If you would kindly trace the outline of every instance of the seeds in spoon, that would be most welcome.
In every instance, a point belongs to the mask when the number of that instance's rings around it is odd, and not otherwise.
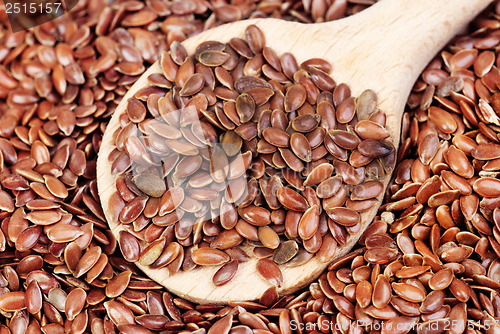
[[[302,248],[314,255],[321,250],[321,262],[334,258],[338,244],[346,244],[350,235],[361,229],[360,213],[368,209],[384,189],[378,180],[385,175],[385,159],[394,160],[395,150],[387,135],[383,113],[375,111],[377,98],[372,91],[364,92],[358,102],[344,83],[335,96],[335,84],[328,75],[332,66],[322,59],[311,59],[295,69],[293,55],[287,54],[287,62],[281,64],[272,49],[264,46],[263,33],[255,26],[250,26],[246,32],[251,41],[235,38],[228,44],[210,41],[198,45],[194,56],[188,55],[179,42],[162,57],[163,73],[171,88],[167,91],[160,85],[148,95],[142,91],[133,98],[114,140],[117,152],[111,162],[118,177],[117,190],[125,204],[119,215],[122,224],[146,231],[139,241],[150,255],[141,262],[154,266],[176,266],[171,250],[166,251],[165,261],[161,255],[169,245],[158,242],[158,238],[172,226],[175,253],[207,242],[210,247],[200,247],[192,252],[193,265],[215,265],[227,263],[231,257],[224,250],[245,246],[245,241],[258,246],[252,253],[261,257],[273,256],[274,261],[281,265],[292,261]],[[355,168],[348,163],[355,151],[361,163]],[[237,266],[227,264],[220,274],[237,270]],[[361,123],[355,111],[357,102],[364,115]],[[244,66],[242,73],[232,65],[239,62]],[[265,50],[264,55],[254,54],[255,50]],[[355,201],[355,208],[345,206]],[[265,273],[271,265],[263,265]],[[179,64],[178,69],[171,61]]]

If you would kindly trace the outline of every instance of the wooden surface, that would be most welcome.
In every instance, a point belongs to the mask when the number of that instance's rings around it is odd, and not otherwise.
[[[272,19],[255,19],[228,24],[202,33],[183,42],[190,55],[200,42],[208,40],[228,41],[233,37],[244,37],[244,30],[250,24],[255,24],[264,32],[267,45],[272,47],[279,55],[285,52],[293,53],[299,63],[310,58],[324,58],[333,64],[332,76],[337,83],[345,82],[350,86],[353,96],[358,96],[365,89],[373,89],[379,96],[379,107],[387,113],[387,127],[397,148],[400,138],[401,118],[408,95],[418,76],[434,56],[450,39],[491,2],[491,0],[382,0],[363,12],[341,20],[321,24],[307,25]],[[219,267],[207,267],[179,273],[169,278],[166,269],[152,270],[137,264],[146,274],[175,294],[191,301],[205,303],[209,302],[222,303],[237,300],[257,300],[270,285],[255,271],[256,259],[240,264],[237,274],[228,284],[216,288],[212,282],[212,276]],[[148,85],[147,76],[162,71],[156,62],[134,85],[119,105],[109,124],[100,149],[97,169],[98,187],[102,205],[110,227],[116,237],[123,226],[112,220],[107,212],[109,195],[116,189],[107,158],[113,147],[109,144],[111,135],[118,126],[118,115],[124,112],[127,100],[139,89]],[[291,293],[305,286],[320,275],[327,265],[314,259],[301,266],[292,268],[281,266],[285,282],[278,291],[282,294]],[[347,246],[337,249],[336,258],[348,253],[377,213],[378,205],[363,214],[361,232],[351,237]],[[384,182],[387,186],[389,175]]]

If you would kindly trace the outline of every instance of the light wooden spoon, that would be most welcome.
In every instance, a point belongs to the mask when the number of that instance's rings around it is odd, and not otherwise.
[[[265,34],[266,44],[274,49],[279,55],[288,52],[292,53],[299,63],[311,58],[324,58],[334,66],[332,76],[337,83],[345,82],[350,86],[353,96],[357,96],[366,89],[373,89],[378,95],[378,107],[387,113],[387,127],[397,148],[399,143],[401,120],[407,98],[419,74],[441,48],[489,4],[492,0],[382,0],[370,8],[353,16],[333,22],[309,25],[273,19],[258,19],[235,22],[206,31],[183,42],[189,54],[193,54],[196,47],[201,42],[211,40],[227,42],[233,37],[244,37],[245,28],[251,24],[257,25]],[[258,299],[271,285],[256,272],[256,258],[240,265],[235,277],[225,285],[217,287],[212,283],[213,275],[219,267],[206,267],[178,273],[170,278],[167,269],[154,270],[137,264],[147,275],[180,297],[199,303],[222,303]],[[119,126],[118,118],[125,110],[127,101],[139,89],[149,85],[147,78],[151,73],[162,73],[157,61],[139,79],[124,97],[108,125],[99,154],[97,169],[98,187],[102,205],[111,229],[117,238],[123,226],[111,219],[108,210],[110,194],[115,191],[115,182],[107,158],[113,148],[110,144],[112,135]],[[314,258],[303,265],[296,267],[281,266],[285,283],[278,289],[280,294],[291,293],[307,285],[324,271],[327,266]],[[362,214],[362,228],[358,234],[351,236],[347,245],[338,248],[335,259],[349,252],[376,214],[379,205]],[[387,187],[390,175],[384,180]]]

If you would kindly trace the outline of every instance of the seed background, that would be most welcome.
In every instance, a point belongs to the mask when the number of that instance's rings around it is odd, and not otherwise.
[[[0,238],[0,323],[1,333],[115,333],[179,333],[227,333],[232,325],[234,333],[291,333],[290,322],[309,324],[319,332],[328,333],[331,328],[323,325],[333,320],[341,332],[363,332],[360,321],[370,324],[424,323],[418,332],[425,333],[435,324],[443,330],[449,321],[457,320],[453,333],[483,331],[500,316],[500,267],[498,259],[500,252],[500,190],[498,186],[500,105],[497,51],[500,40],[497,3],[473,23],[466,35],[453,41],[425,70],[409,97],[397,167],[379,215],[351,255],[331,265],[328,271],[301,293],[279,299],[271,291],[258,302],[233,303],[228,306],[195,305],[171,295],[123,259],[113,236],[108,232],[97,194],[95,166],[100,143],[107,121],[124,94],[140,75],[170,44],[222,23],[246,18],[274,17],[311,23],[335,19],[361,11],[374,1],[233,1],[148,1],[106,2],[81,0],[69,15],[22,33],[9,34],[4,11],[0,12],[0,56],[0,216],[2,220]],[[69,221],[68,228],[47,233],[47,226],[62,219]]]

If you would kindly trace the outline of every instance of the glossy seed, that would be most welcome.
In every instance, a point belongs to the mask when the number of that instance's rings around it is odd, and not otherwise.
[[[280,239],[278,235],[271,227],[267,226],[260,226],[258,230],[259,239],[264,246],[271,249],[277,249],[280,244]]]
[[[21,310],[25,308],[25,293],[22,291],[18,291],[14,292],[8,292],[0,296],[0,309],[5,312],[12,312]]]
[[[319,115],[309,114],[305,114],[307,115],[303,115],[296,118],[292,121],[292,128],[296,131],[305,133],[313,131],[318,125],[320,121],[320,117]]]
[[[262,133],[262,135],[267,142],[272,145],[278,147],[288,147],[290,144],[290,136],[285,132],[281,130],[276,128],[270,127],[271,128],[266,128]]]
[[[220,250],[204,247],[206,248],[201,248],[194,250],[191,256],[194,262],[199,265],[219,265],[230,261],[230,257],[224,252]]]
[[[281,271],[274,261],[264,258],[259,260],[258,260],[256,268],[258,273],[271,284],[280,287],[283,282],[283,276]]]
[[[341,225],[346,226],[353,226],[359,223],[361,219],[359,213],[351,209],[341,207],[337,207],[331,209],[327,211],[329,217],[336,222]]]
[[[295,84],[288,89],[285,96],[285,101],[284,105],[285,109],[286,112],[290,112],[296,110],[302,106],[306,99],[307,95],[306,89],[300,84]]]
[[[215,286],[221,286],[229,282],[235,275],[237,271],[238,267],[238,263],[237,261],[233,261],[225,264],[214,274],[213,278],[213,282]]]
[[[391,285],[394,292],[400,297],[408,301],[413,302],[420,302],[424,300],[426,295],[425,296],[425,292],[418,288],[409,284],[403,283],[394,283]]]
[[[308,206],[306,199],[298,193],[292,189],[285,187],[280,187],[277,192],[277,197],[281,204],[285,207],[290,210],[303,212],[307,210]]]
[[[391,297],[392,291],[390,284],[387,278],[383,275],[379,275],[373,287],[372,302],[375,307],[381,309],[387,306],[389,302]]]
[[[263,226],[268,225],[271,221],[271,213],[266,209],[261,207],[251,206],[246,206],[248,207],[238,209],[240,216],[251,224],[257,226]]]
[[[312,149],[310,143],[310,142],[307,138],[307,137],[300,133],[295,133],[291,135],[290,140],[290,146],[294,154],[300,159],[306,162],[310,162],[311,161]]]
[[[229,59],[230,55],[227,53],[219,51],[212,51],[208,50],[210,51],[205,51],[200,54],[199,57],[199,61],[204,65],[213,67],[222,65],[223,64]]]
[[[319,209],[317,205],[313,205],[305,211],[301,218],[299,222],[298,229],[299,236],[304,240],[308,240],[312,238],[315,234],[319,227]]]
[[[67,296],[65,304],[65,312],[69,320],[72,320],[82,311],[85,304],[87,295],[85,291],[80,288],[76,288],[70,292]]]
[[[429,287],[433,290],[442,290],[448,287],[451,283],[454,277],[453,272],[451,269],[442,269],[434,274],[429,280]]]
[[[391,142],[386,141],[382,141],[371,139],[364,139],[358,146],[358,150],[364,155],[371,158],[376,158],[383,157],[388,155],[394,151],[394,147]]]

